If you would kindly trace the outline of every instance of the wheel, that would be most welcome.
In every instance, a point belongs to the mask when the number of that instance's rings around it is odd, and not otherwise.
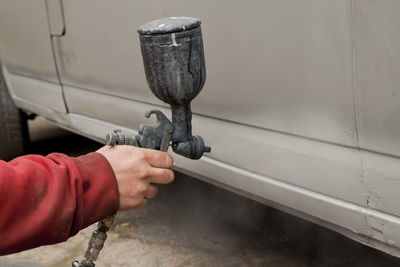
[[[24,113],[16,107],[10,95],[3,76],[0,70],[0,123],[1,127],[0,132],[0,160],[10,160],[15,157],[23,154],[28,143],[28,138],[27,117],[25,113]]]

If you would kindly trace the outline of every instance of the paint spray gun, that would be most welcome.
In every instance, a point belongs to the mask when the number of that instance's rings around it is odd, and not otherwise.
[[[190,103],[201,91],[205,82],[206,76],[205,62],[202,35],[200,26],[201,20],[187,17],[170,17],[152,21],[141,26],[138,30],[145,72],[148,84],[154,95],[166,103],[170,104],[172,112],[172,123],[160,110],[152,110],[144,113],[148,119],[153,113],[157,119],[156,125],[139,125],[138,134],[134,136],[125,134],[120,129],[107,134],[106,145],[130,145],[145,148],[167,151],[170,145],[175,153],[191,159],[200,159],[204,152],[210,152],[211,148],[204,145],[203,137],[197,136],[192,136],[192,130],[191,123],[192,115]],[[92,234],[83,262],[76,261],[72,262],[72,267],[94,267],[95,263],[107,237],[107,232],[113,224],[115,214],[99,221],[97,228]]]

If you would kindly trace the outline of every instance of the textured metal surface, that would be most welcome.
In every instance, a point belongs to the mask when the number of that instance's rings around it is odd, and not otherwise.
[[[201,28],[197,28],[186,31],[168,34],[140,35],[140,40],[141,48],[147,81],[149,86],[152,91],[158,98],[166,103],[173,105],[183,105],[189,102],[199,94],[205,82],[206,74]]]
[[[80,262],[78,261],[72,261],[72,267],[92,267],[96,266],[94,262],[98,259],[99,254],[102,249],[107,238],[107,233],[110,229],[114,221],[116,215],[114,214],[103,219],[98,222],[96,230],[93,231],[90,239],[88,245],[87,249],[84,255],[85,259]]]

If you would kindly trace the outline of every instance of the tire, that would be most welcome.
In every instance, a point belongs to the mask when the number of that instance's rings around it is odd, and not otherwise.
[[[16,107],[10,95],[3,76],[0,70],[0,73],[0,144],[0,159],[8,161],[18,156],[24,154],[29,139],[28,135],[27,118],[26,114],[24,113]]]

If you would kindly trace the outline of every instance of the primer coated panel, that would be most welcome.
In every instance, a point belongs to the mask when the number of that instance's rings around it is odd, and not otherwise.
[[[0,61],[6,64],[9,72],[51,82],[58,84],[58,82],[52,49],[45,0],[1,0],[0,17]]]
[[[202,18],[207,70],[207,81],[203,91],[193,104],[193,112],[222,119],[345,145],[356,146],[355,107],[352,74],[352,43],[351,2],[346,0],[324,1],[255,0],[251,1],[130,1],[80,1],[64,1],[66,36],[57,39],[56,49],[62,82],[67,85],[89,89],[117,96],[153,103],[161,104],[150,92],[146,84],[136,29],[142,24],[156,18],[182,15]]]
[[[360,146],[367,149],[400,156],[400,33],[400,1],[392,0],[382,0],[378,1],[368,0],[356,1],[356,27],[357,31],[356,36],[356,46],[357,86],[359,101]]]

